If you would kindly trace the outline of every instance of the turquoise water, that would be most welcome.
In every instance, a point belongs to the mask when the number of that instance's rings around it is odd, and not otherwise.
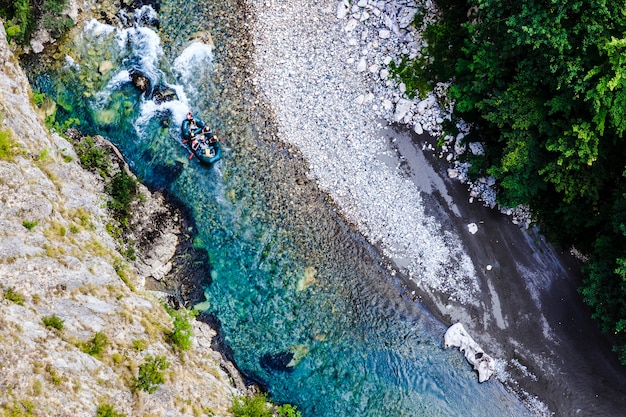
[[[218,34],[236,8],[226,2],[206,3],[165,1],[160,11],[161,31],[143,27],[119,30],[92,21],[63,52],[70,57],[45,74],[33,74],[37,86],[60,102],[59,118],[78,117],[82,131],[102,134],[118,145],[139,177],[150,186],[166,190],[190,208],[197,225],[196,246],[207,250],[211,264],[211,285],[206,288],[204,308],[220,320],[224,342],[231,348],[238,367],[249,377],[265,385],[275,401],[295,403],[305,416],[519,416],[528,414],[519,401],[496,381],[478,384],[477,377],[459,351],[440,348],[445,326],[403,293],[400,282],[388,275],[376,252],[338,216],[331,203],[307,180],[303,163],[293,150],[267,140],[268,127],[241,111],[247,95],[228,95],[221,78],[231,64],[222,59],[230,44],[225,40],[215,49],[187,41],[189,35],[206,27],[206,22],[222,12],[212,31]],[[225,157],[210,169],[194,160],[180,141],[180,123],[189,109],[223,133]],[[179,99],[158,105],[129,84],[129,73],[138,69],[149,77],[153,86],[164,85],[176,91]],[[104,59],[113,63],[113,70],[99,74],[98,69]]]

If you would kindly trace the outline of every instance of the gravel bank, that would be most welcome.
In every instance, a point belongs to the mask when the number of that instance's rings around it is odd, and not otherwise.
[[[423,100],[408,100],[402,96],[403,86],[389,80],[388,64],[400,53],[414,57],[423,45],[418,33],[408,24],[417,7],[413,1],[325,0],[314,2],[268,0],[249,4],[256,17],[252,33],[255,49],[256,87],[275,112],[279,138],[301,150],[310,168],[309,174],[333,199],[345,216],[415,284],[419,294],[427,294],[423,301],[446,323],[461,321],[486,351],[497,358],[496,376],[519,393],[538,415],[619,415],[626,401],[623,394],[626,378],[577,293],[577,267],[570,258],[544,242],[541,236],[523,231],[495,211],[470,202],[489,193],[490,179],[469,187],[457,181],[463,174],[458,163],[452,170],[445,161],[455,159],[450,154],[465,151],[456,138],[446,138],[447,146],[437,156],[424,150],[433,149],[434,139],[421,135],[425,131],[436,137],[447,112],[437,107],[433,94]],[[394,130],[389,123],[407,125],[415,136]],[[479,146],[468,146],[471,152],[480,152]],[[522,212],[520,222],[527,221]]]
[[[413,38],[411,30],[399,28],[401,17],[414,8],[400,7],[394,2],[377,2],[375,7],[365,2],[365,7],[354,6],[362,19],[367,12],[366,25],[353,18],[338,19],[344,3],[328,0],[314,3],[293,1],[279,2],[252,2],[258,20],[253,35],[256,52],[257,86],[275,111],[281,139],[299,148],[310,165],[310,174],[340,207],[345,217],[376,245],[419,285],[448,294],[451,298],[470,304],[478,288],[474,269],[469,258],[463,251],[458,237],[443,229],[424,213],[419,191],[415,184],[402,175],[382,131],[387,126],[385,120],[403,119],[411,103],[400,98],[395,83],[386,80],[385,67],[408,37]],[[439,111],[431,98],[420,116],[424,127],[435,129]]]

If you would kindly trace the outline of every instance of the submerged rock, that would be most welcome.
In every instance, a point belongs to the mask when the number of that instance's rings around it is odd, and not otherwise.
[[[173,101],[179,99],[174,89],[163,85],[157,85],[153,92],[152,98],[155,103],[158,104],[165,102]]]
[[[297,291],[302,291],[309,287],[317,282],[316,275],[316,269],[312,267],[307,267],[304,272],[303,276],[299,280],[297,284]]]
[[[290,365],[294,357],[294,353],[290,352],[279,352],[277,353],[267,353],[261,356],[259,360],[260,365],[265,369],[286,372],[292,372],[294,368]]]
[[[131,81],[134,87],[143,93],[145,93],[149,91],[151,87],[151,83],[149,78],[145,75],[139,71],[135,69],[130,71]]]
[[[444,349],[453,346],[458,347],[461,352],[464,352],[465,357],[478,373],[479,377],[479,382],[487,381],[493,373],[495,368],[495,364],[493,358],[486,354],[467,332],[461,323],[456,323],[447,330],[444,336]]]

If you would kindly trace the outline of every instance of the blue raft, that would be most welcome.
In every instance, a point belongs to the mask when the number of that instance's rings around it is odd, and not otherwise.
[[[181,132],[183,139],[183,143],[186,143],[193,154],[203,163],[210,165],[221,159],[222,155],[221,147],[219,141],[210,128],[203,123],[200,119],[194,117],[189,113],[186,118],[182,123],[181,128]]]

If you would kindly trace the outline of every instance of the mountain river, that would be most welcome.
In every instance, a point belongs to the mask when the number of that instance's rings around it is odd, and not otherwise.
[[[153,189],[164,189],[189,208],[196,225],[195,247],[207,250],[211,271],[202,308],[219,319],[223,341],[232,352],[235,363],[244,374],[267,388],[273,401],[294,403],[305,416],[517,416],[532,415],[519,400],[495,379],[481,384],[460,351],[441,348],[445,326],[408,295],[397,277],[391,276],[376,250],[339,216],[331,201],[307,178],[305,164],[295,149],[268,139],[272,126],[247,116],[246,86],[233,97],[220,77],[238,69],[223,58],[227,53],[223,44],[207,42],[208,34],[202,32],[209,18],[215,19],[217,9],[235,14],[238,8],[224,5],[230,1],[164,0],[158,12],[148,7],[135,11],[133,25],[122,29],[94,20],[88,22],[58,51],[58,65],[43,72],[31,68],[30,75],[36,88],[54,98],[58,105],[57,120],[79,119],[82,132],[104,135],[118,146],[139,178]],[[189,109],[220,132],[225,157],[210,168],[189,157],[189,150],[181,143],[180,124]],[[139,71],[152,82],[149,91],[143,94],[130,83],[131,75]],[[173,91],[177,98],[157,104],[150,91]],[[229,18],[225,14],[215,26],[226,26]],[[194,33],[206,42],[189,41]]]

